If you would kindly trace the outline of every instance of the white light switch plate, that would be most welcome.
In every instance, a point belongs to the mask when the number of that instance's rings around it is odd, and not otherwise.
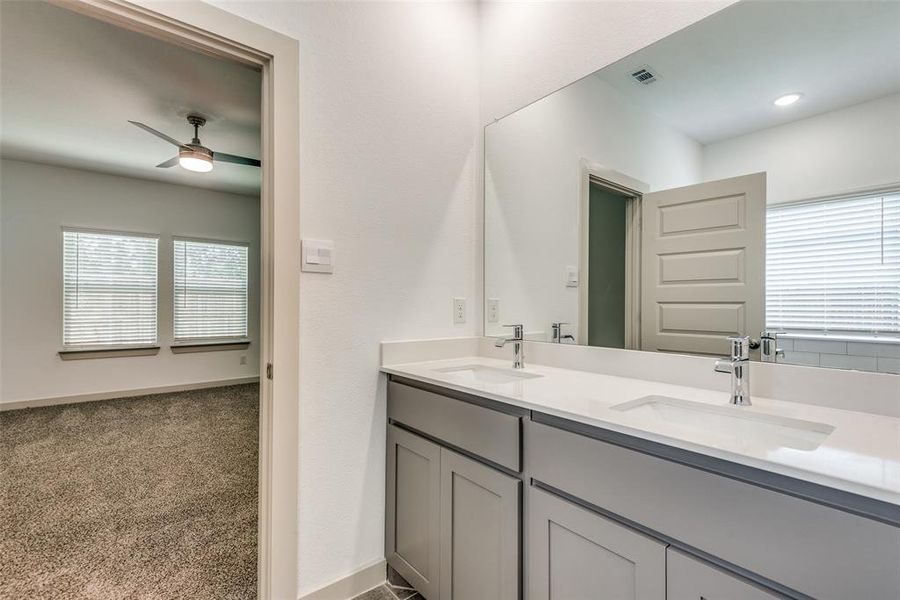
[[[579,277],[578,268],[573,266],[566,266],[566,287],[577,288],[579,284]]]
[[[310,239],[301,241],[301,271],[308,272],[329,273],[333,273],[334,265],[334,242],[330,240],[318,240]]]

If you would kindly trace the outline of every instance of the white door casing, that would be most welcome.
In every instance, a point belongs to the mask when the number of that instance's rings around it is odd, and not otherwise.
[[[729,351],[725,337],[736,335],[758,336],[764,327],[766,182],[765,172],[644,194],[643,199],[641,310],[641,350],[714,355],[724,355]]]

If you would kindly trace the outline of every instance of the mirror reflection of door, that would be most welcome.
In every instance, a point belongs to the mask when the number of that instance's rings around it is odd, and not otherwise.
[[[758,336],[765,326],[766,173],[757,173],[645,194],[642,201],[643,218],[642,225],[641,348],[645,350],[712,355],[728,354],[727,336]]]
[[[589,192],[588,306],[588,345],[626,349],[626,264],[627,249],[626,238],[628,204],[635,199],[622,192],[592,181]]]

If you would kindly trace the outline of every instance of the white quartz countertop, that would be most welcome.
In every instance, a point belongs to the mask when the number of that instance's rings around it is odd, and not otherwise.
[[[472,365],[509,369],[509,361],[473,356],[443,360],[381,366],[383,372],[471,394],[526,409],[625,434],[856,494],[900,506],[900,419],[892,417],[752,396],[753,407],[728,407],[728,393],[645,380],[537,365],[527,365],[523,372],[542,376],[505,383],[475,381],[460,374],[439,370]],[[731,410],[805,420],[834,426],[834,430],[815,448],[809,450],[780,446],[751,435],[724,435],[713,427],[684,429],[638,411],[631,412],[611,409],[618,404],[655,395],[721,406]]]

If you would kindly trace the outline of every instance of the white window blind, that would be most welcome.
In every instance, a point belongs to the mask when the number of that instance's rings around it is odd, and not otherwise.
[[[246,338],[248,334],[248,246],[242,245],[186,240],[174,240],[174,336],[176,341],[214,339]]]
[[[791,332],[829,334],[848,334],[900,338],[900,193],[814,202],[773,206],[767,210],[767,229],[766,320],[767,328],[775,328]]]
[[[63,230],[64,315],[63,342],[65,347],[150,345],[157,343],[157,260],[158,240],[154,237],[123,234]]]

